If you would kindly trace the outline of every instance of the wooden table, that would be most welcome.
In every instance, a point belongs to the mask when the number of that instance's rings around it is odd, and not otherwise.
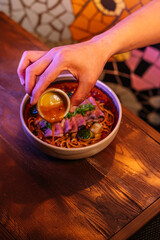
[[[21,101],[25,93],[24,88],[20,85],[16,70],[21,56],[24,50],[43,49],[43,50],[48,48],[23,29],[17,24],[1,13],[0,16],[0,239],[35,240],[53,240],[83,240],[126,239],[135,232],[160,211],[160,136],[157,132],[140,119],[124,108],[122,122],[119,132],[114,141],[102,152],[92,157],[86,159],[75,161],[68,161],[55,159],[40,152],[32,146],[26,137],[22,129],[19,116],[19,109]]]

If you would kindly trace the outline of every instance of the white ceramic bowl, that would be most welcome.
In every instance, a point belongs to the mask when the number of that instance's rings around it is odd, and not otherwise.
[[[21,121],[24,131],[32,144],[33,144],[42,151],[56,158],[72,160],[76,159],[80,159],[84,158],[89,157],[96,154],[101,151],[105,148],[112,142],[116,135],[119,129],[121,121],[122,114],[122,110],[121,105],[115,93],[106,85],[100,81],[98,80],[96,84],[96,86],[100,89],[101,89],[110,97],[116,108],[118,113],[118,119],[116,125],[112,131],[107,137],[100,141],[92,145],[86,147],[78,148],[62,148],[54,146],[44,142],[31,133],[26,124],[24,120],[24,112],[25,106],[29,98],[28,94],[25,95],[21,103],[20,110],[20,117]],[[56,79],[60,80],[64,80],[64,79],[68,80],[72,79],[73,81],[74,77],[72,75],[66,74],[67,75],[60,76]]]

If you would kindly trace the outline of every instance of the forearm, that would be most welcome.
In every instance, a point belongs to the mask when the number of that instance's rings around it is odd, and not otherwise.
[[[110,55],[121,53],[132,50],[133,49],[142,47],[160,42],[160,0],[154,0],[126,18],[109,30],[93,38],[93,42],[94,41],[98,43],[105,59],[105,54],[108,58],[108,50]]]
[[[71,99],[72,106],[76,106],[84,100],[96,82],[103,69],[106,62],[112,55],[120,53],[144,46],[160,42],[160,0],[155,0],[123,20],[109,30],[97,36],[86,42],[65,46],[54,48],[47,52],[32,51],[26,52],[23,55],[18,68],[18,74],[21,80],[21,83],[25,85],[26,92],[31,95],[31,103],[35,104],[42,93],[49,85],[62,71],[67,70],[73,74],[78,79],[79,83],[77,91],[73,95]],[[36,83],[37,77],[39,75],[39,79]]]

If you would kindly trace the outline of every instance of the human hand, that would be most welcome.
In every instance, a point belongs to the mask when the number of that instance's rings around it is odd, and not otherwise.
[[[24,52],[20,61],[17,71],[21,84],[25,85],[25,89],[27,93],[31,96],[31,104],[36,104],[40,96],[50,83],[54,81],[59,74],[64,70],[68,70],[79,82],[77,91],[72,95],[71,100],[71,106],[76,106],[82,102],[86,97],[96,82],[103,69],[105,62],[104,54],[102,49],[98,46],[97,41],[91,40],[86,42],[54,48],[49,51],[28,51]],[[40,78],[36,81],[38,76]]]

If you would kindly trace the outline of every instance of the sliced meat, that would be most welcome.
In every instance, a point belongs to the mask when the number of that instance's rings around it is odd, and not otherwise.
[[[41,129],[45,128],[47,126],[47,122],[45,120],[41,119],[38,124]]]
[[[84,118],[81,114],[77,114],[72,118],[75,118],[75,120],[77,124],[78,127],[85,125],[86,125],[85,116]]]
[[[69,118],[65,118],[60,122],[56,123],[55,128],[54,136],[57,137],[61,137],[68,132],[75,133],[73,132],[77,132],[79,127],[81,126],[85,126],[87,121],[88,122],[92,121],[95,122],[99,122],[103,121],[104,117],[104,113],[100,110],[96,103],[95,99],[92,97],[90,97],[83,101],[84,102],[80,105],[90,103],[95,106],[95,109],[92,111],[88,111],[85,116],[85,117],[80,114],[77,114],[73,117]],[[52,135],[52,130],[48,128],[44,131],[44,136],[47,137],[51,137]],[[46,127],[45,126],[45,123],[42,118],[38,122],[39,126],[42,128]]]
[[[72,127],[71,132],[74,133],[72,132],[77,132],[78,130],[78,125],[76,121],[75,117],[73,117],[70,119]]]
[[[91,111],[87,112],[86,117],[85,115],[85,120],[88,122],[94,121],[95,122],[99,122],[103,121],[104,117],[104,113],[97,107],[99,106],[96,106],[94,111]]]
[[[57,123],[55,126],[55,130],[54,135],[56,137],[62,137],[63,135],[63,128],[61,123]]]
[[[47,128],[44,133],[44,137],[52,137],[52,130],[49,128]]]
[[[88,99],[88,100],[92,105],[97,106],[97,104],[95,100],[91,95]]]
[[[64,133],[65,133],[69,132],[72,128],[72,124],[70,120],[71,119],[66,118],[68,119],[65,119],[64,128]]]

